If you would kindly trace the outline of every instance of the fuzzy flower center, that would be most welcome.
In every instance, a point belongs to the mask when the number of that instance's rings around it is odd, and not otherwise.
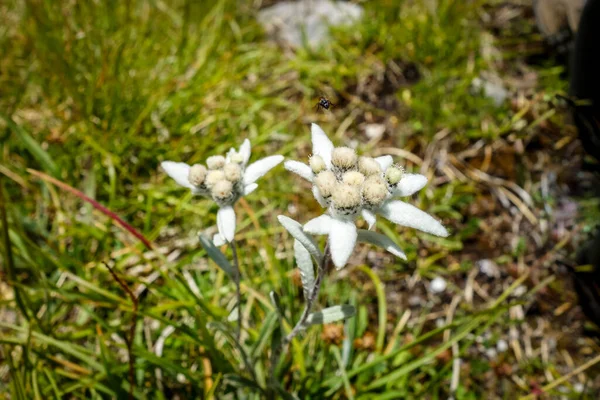
[[[387,182],[391,185],[395,185],[399,183],[403,176],[404,172],[401,168],[394,166],[390,166],[386,171],[385,176],[387,180]]]
[[[313,172],[313,173],[317,174],[325,170],[326,170],[327,167],[322,157],[318,155],[315,155],[309,158],[309,164]]]
[[[357,163],[358,159],[355,150],[347,147],[337,147],[332,152],[332,157],[331,161],[334,168],[334,172],[341,173],[357,167]]]
[[[226,161],[225,157],[218,155],[217,156],[213,156],[209,157],[206,161],[209,170],[217,170],[221,168],[225,165]]]
[[[347,147],[339,147],[333,149],[331,156],[331,168],[327,167],[322,157],[317,155],[311,157],[309,164],[315,175],[314,183],[319,195],[329,208],[331,214],[338,217],[353,218],[357,216],[362,209],[376,210],[391,196],[394,188],[403,177],[403,170],[397,167],[390,167],[384,172],[378,162],[372,157],[358,156],[354,150]]]
[[[193,185],[199,187],[204,184],[205,179],[207,175],[207,171],[206,167],[200,164],[194,164],[190,169],[188,177],[189,182]]]
[[[382,171],[380,166],[374,158],[369,157],[361,156],[358,161],[358,168],[359,172],[360,172],[366,176],[377,174],[381,174]]]
[[[206,161],[206,166],[199,164],[193,165],[190,169],[188,177],[188,181],[197,189],[197,193],[211,198],[218,204],[222,206],[232,204],[243,195],[243,183],[244,165],[242,156],[237,153],[230,154],[228,158],[219,155],[209,157]]]

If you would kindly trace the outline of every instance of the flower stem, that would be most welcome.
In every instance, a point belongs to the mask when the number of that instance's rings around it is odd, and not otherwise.
[[[237,253],[237,247],[235,239],[229,244],[232,250],[234,267],[234,280],[236,287],[237,306],[236,307],[238,315],[237,318],[237,324],[236,339],[239,344],[242,328],[241,303],[241,291],[240,287],[241,275],[239,267],[239,263]]]
[[[306,328],[306,322],[318,297],[325,272],[331,256],[329,250],[329,245],[327,244],[325,248],[324,255],[320,262],[318,264],[317,276],[313,286],[306,300],[305,306],[300,318],[290,333],[282,339],[281,343],[271,356],[270,376],[273,382],[275,381],[275,370],[283,353],[287,351],[287,348],[291,342],[300,332]]]

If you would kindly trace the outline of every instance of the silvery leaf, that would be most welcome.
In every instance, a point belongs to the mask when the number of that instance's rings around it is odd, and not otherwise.
[[[306,249],[298,240],[294,240],[294,252],[297,265],[300,271],[300,275],[304,291],[304,298],[307,299],[314,286],[315,278],[313,263],[310,253]]]
[[[223,254],[213,243],[210,239],[203,235],[200,235],[199,238],[201,244],[207,253],[208,256],[226,273],[231,277],[235,276],[234,275],[234,269],[226,258]]]
[[[316,243],[312,237],[303,231],[302,225],[296,221],[286,216],[281,215],[277,217],[279,221],[290,234],[293,237],[301,243],[317,262],[320,262],[323,256]]]
[[[326,324],[342,320],[353,317],[356,313],[355,307],[351,305],[340,305],[336,306],[330,307],[318,312],[312,313],[309,315],[306,321],[306,325]]]
[[[228,316],[227,319],[229,322],[234,322],[238,321],[239,317],[239,307],[236,305]]]

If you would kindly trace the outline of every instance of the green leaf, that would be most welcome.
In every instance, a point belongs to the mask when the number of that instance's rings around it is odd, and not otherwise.
[[[326,324],[353,317],[356,313],[355,307],[351,305],[341,305],[337,306],[330,307],[318,312],[312,313],[308,316],[306,323],[307,325]]]
[[[264,390],[255,382],[252,380],[237,374],[226,374],[223,379],[225,383],[238,388],[241,388],[250,390],[264,394]]]
[[[265,347],[268,339],[271,335],[272,332],[276,327],[278,316],[276,312],[270,312],[266,317],[262,326],[258,337],[250,354],[252,358],[258,357]]]
[[[270,299],[276,310],[279,316],[279,318],[283,318],[284,315],[279,296],[274,290],[269,293]]]
[[[304,293],[304,298],[307,299],[314,286],[315,278],[313,263],[311,256],[309,252],[300,241],[294,239],[294,252],[297,265],[300,271],[300,275],[303,287]]]
[[[481,318],[475,318],[469,323],[468,323],[452,337],[446,342],[434,349],[429,351],[423,356],[409,363],[405,364],[401,367],[393,370],[388,374],[381,377],[372,382],[365,390],[372,390],[396,381],[403,376],[420,367],[428,363],[444,351],[467,336],[482,323]]]
[[[378,275],[371,269],[364,265],[359,267],[361,271],[368,275],[371,280],[372,280],[376,290],[378,305],[378,330],[376,344],[375,348],[377,353],[381,353],[383,349],[385,338],[387,319],[387,305],[384,285]]]
[[[226,258],[223,254],[213,243],[210,239],[203,235],[200,235],[199,238],[201,244],[207,253],[208,256],[227,274],[233,278],[234,276],[234,269]]]
[[[171,373],[179,373],[185,376],[192,382],[196,384],[200,383],[202,378],[192,371],[181,366],[178,362],[174,362],[163,356],[159,357],[155,354],[141,347],[134,348],[134,353],[138,359],[147,361],[149,363]]]

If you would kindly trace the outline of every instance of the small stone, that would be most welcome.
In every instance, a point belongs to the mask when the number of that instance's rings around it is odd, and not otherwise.
[[[513,296],[518,297],[520,297],[527,293],[527,287],[523,285],[519,285],[513,292]]]
[[[497,356],[497,351],[495,349],[491,348],[487,349],[486,349],[485,353],[488,358],[491,359],[495,359]]]
[[[421,306],[423,301],[420,296],[415,295],[408,297],[408,302],[409,306],[414,307]]]
[[[435,277],[430,283],[430,291],[435,294],[437,294],[441,293],[445,291],[447,286],[447,283],[445,279],[441,277]]]
[[[496,264],[492,261],[488,259],[482,259],[477,262],[480,272],[488,277],[492,278],[496,278],[500,277],[500,272]]]
[[[475,90],[482,91],[484,96],[492,100],[496,106],[502,105],[508,96],[508,92],[501,83],[497,82],[493,82],[488,80],[484,80],[480,78],[475,78],[472,82],[472,86]]]
[[[333,26],[352,23],[360,19],[363,13],[362,7],[353,3],[341,1],[322,0],[316,1],[302,0],[300,1],[281,1],[274,5],[259,11],[258,16],[258,21],[269,35],[294,47],[300,47],[306,44],[313,48],[329,41],[329,25]]]
[[[365,127],[365,133],[368,138],[372,140],[374,139],[378,139],[382,137],[385,131],[385,125],[381,124],[367,124]]]
[[[508,350],[508,343],[503,339],[499,339],[496,345],[496,348],[499,353],[502,353]]]

